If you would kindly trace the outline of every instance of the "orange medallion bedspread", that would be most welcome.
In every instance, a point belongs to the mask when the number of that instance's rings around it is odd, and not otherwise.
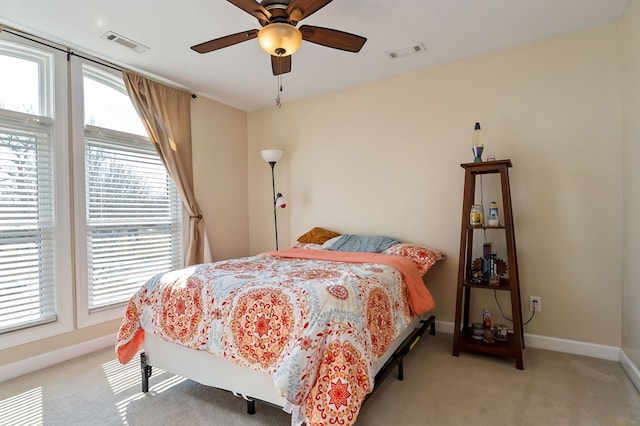
[[[275,389],[289,402],[293,425],[353,424],[366,394],[373,389],[373,363],[410,322],[414,314],[422,314],[435,306],[418,270],[408,259],[393,255],[290,249],[243,258],[198,265],[157,275],[142,286],[129,302],[116,342],[116,352],[121,363],[127,363],[141,347],[145,332],[190,348],[207,351],[242,366],[267,373],[273,377]]]

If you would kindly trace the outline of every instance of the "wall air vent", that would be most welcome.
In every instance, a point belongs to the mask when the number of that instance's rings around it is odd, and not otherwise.
[[[150,48],[146,46],[127,38],[120,35],[112,31],[107,32],[100,37],[119,44],[122,46],[134,51],[138,53],[143,53]]]
[[[393,59],[410,55],[415,54],[421,52],[426,52],[426,49],[423,43],[418,43],[413,45],[387,52],[388,56]]]

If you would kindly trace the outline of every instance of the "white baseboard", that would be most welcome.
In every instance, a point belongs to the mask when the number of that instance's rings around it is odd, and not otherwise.
[[[449,334],[453,334],[454,327],[454,323],[436,320],[436,333],[443,332],[441,333]]]
[[[640,390],[640,371],[636,365],[629,359],[624,350],[620,350],[620,362],[623,368],[639,392]]]
[[[572,354],[584,356],[618,362],[620,358],[620,348],[616,347],[558,338],[529,334],[525,333],[525,344],[528,347]]]
[[[25,374],[29,373],[84,355],[103,349],[109,346],[115,346],[116,337],[115,333],[88,341],[43,354],[21,360],[13,363],[0,366],[0,382],[12,379]]]
[[[534,348],[585,356],[619,362],[620,358],[621,349],[617,347],[557,338],[530,334],[525,333],[525,343],[526,347]],[[453,335],[454,323],[450,322],[436,321],[436,331]]]

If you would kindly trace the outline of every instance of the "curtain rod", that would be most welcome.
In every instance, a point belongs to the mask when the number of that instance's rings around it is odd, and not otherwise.
[[[64,48],[53,45],[46,42],[38,39],[32,38],[34,36],[28,36],[25,34],[16,30],[10,29],[6,27],[0,26],[0,33],[4,31],[11,34],[48,47],[65,53],[67,54],[67,59],[69,59],[69,56],[74,56],[112,69],[121,72],[124,70],[109,62],[92,58],[76,53],[72,49],[68,47]],[[197,98],[197,94],[191,92],[191,96],[193,99]]]

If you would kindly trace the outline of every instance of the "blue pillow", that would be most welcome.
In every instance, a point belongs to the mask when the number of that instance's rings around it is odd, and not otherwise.
[[[342,234],[328,249],[333,251],[356,252],[361,252],[378,253],[382,252],[391,246],[398,243],[399,241],[389,237],[383,236],[363,236],[348,234]]]

